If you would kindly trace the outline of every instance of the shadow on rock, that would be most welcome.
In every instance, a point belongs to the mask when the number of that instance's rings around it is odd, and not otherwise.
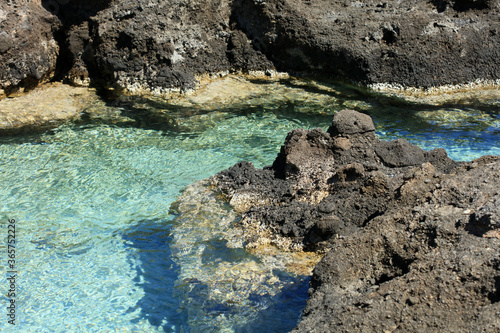
[[[306,249],[327,253],[314,270],[308,303],[301,320],[294,332],[415,331],[437,331],[441,332],[478,331],[497,332],[500,328],[498,293],[500,246],[499,210],[500,202],[500,157],[484,156],[471,162],[454,162],[443,149],[425,151],[403,139],[388,142],[378,139],[370,116],[351,110],[344,110],[336,113],[328,131],[298,129],[289,133],[273,165],[260,171],[247,162],[242,162],[212,177],[211,182],[242,215],[243,237],[248,248],[264,237],[275,245],[292,251]],[[247,203],[241,198],[252,198]]]

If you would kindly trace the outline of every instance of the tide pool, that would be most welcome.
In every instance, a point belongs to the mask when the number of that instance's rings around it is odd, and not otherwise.
[[[170,106],[169,101],[149,102],[143,98],[106,101],[109,109],[129,116],[140,110],[148,109],[148,117],[134,123],[115,123],[95,118],[65,125],[44,134],[0,139],[0,210],[2,253],[6,253],[8,219],[16,219],[16,328],[6,321],[7,279],[0,283],[2,292],[0,332],[287,332],[293,329],[305,305],[309,277],[286,270],[283,262],[271,262],[246,252],[241,245],[228,244],[227,234],[238,217],[228,206],[204,190],[202,180],[245,159],[260,167],[271,164],[289,131],[296,128],[327,128],[335,112],[348,106],[373,116],[379,137],[383,139],[405,138],[427,150],[442,147],[456,160],[470,160],[485,154],[500,154],[500,109],[496,103],[443,107],[389,102],[375,95],[357,94],[355,90],[321,91],[305,85],[295,86],[285,83],[269,83],[269,93],[260,91],[235,104],[210,108]],[[152,117],[159,109],[165,122],[154,122]],[[5,277],[8,270],[5,254],[0,262]]]

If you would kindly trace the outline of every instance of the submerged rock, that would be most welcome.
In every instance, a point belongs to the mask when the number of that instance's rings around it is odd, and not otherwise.
[[[179,275],[175,293],[182,301],[182,307],[190,309],[188,321],[193,329],[204,327],[204,331],[215,332],[225,331],[229,328],[252,327],[259,322],[260,313],[268,311],[283,292],[300,284],[311,275],[312,269],[323,256],[319,254],[298,252],[285,252],[269,246],[254,247],[246,252],[241,237],[241,227],[234,225],[238,219],[237,213],[224,204],[209,187],[206,181],[201,181],[187,187],[176,202],[172,206],[172,211],[176,216],[171,234],[172,238],[170,248],[172,252],[172,259],[179,267]],[[297,320],[284,316],[280,320]]]
[[[322,130],[297,130],[290,132],[273,166],[258,170],[248,163],[241,163],[212,177],[211,183],[231,200],[243,193],[253,193],[250,201],[238,200],[239,211],[243,211],[241,223],[243,239],[249,249],[262,242],[290,250],[304,249],[328,253],[314,270],[308,304],[296,332],[413,331],[421,330],[449,332],[478,330],[492,332],[500,330],[500,283],[500,233],[497,203],[500,199],[500,157],[487,156],[469,163],[458,163],[448,158],[444,150],[424,151],[402,139],[389,142],[378,140],[370,117],[351,110],[344,110],[335,115],[332,125],[325,134]]]
[[[28,93],[16,98],[7,98],[0,101],[0,136],[24,133],[42,132],[56,127],[64,123],[79,119],[82,113],[90,108],[92,104],[101,104],[100,106],[104,107],[93,89],[81,87],[78,88],[58,83],[53,83],[34,89]]]

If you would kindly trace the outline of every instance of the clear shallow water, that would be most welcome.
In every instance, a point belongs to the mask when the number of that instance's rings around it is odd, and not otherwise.
[[[170,116],[169,121],[155,122],[150,118],[134,125],[113,125],[103,121],[62,127],[50,133],[21,140],[3,139],[0,149],[0,216],[3,226],[0,231],[6,235],[5,221],[9,218],[17,219],[18,308],[16,314],[19,328],[24,332],[219,332],[287,332],[293,328],[305,304],[308,277],[290,274],[279,267],[263,272],[253,268],[263,260],[233,246],[229,248],[223,239],[204,233],[205,229],[218,227],[196,227],[197,220],[212,226],[223,222],[221,213],[207,210],[191,217],[181,216],[172,204],[186,187],[242,160],[248,160],[261,167],[273,161],[288,131],[295,128],[327,128],[334,112],[346,106],[360,109],[374,117],[378,133],[384,139],[404,138],[427,149],[442,147],[456,160],[469,160],[485,154],[500,154],[500,121],[498,105],[440,108],[405,104],[347,91],[327,94],[323,100],[317,90],[294,88],[299,98],[292,100],[274,99],[271,94],[232,108],[189,111],[161,105]],[[219,280],[210,281],[205,275],[220,271],[221,266],[240,274],[248,274],[253,278],[232,279],[222,273]],[[0,320],[0,331],[13,331],[5,320]],[[132,108],[117,104],[112,109],[132,113]],[[148,107],[153,110],[159,106],[153,102]],[[2,309],[7,299],[3,296]],[[0,264],[6,268],[4,258]]]

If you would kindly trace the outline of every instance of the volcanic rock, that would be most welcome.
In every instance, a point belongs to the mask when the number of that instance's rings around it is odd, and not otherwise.
[[[59,47],[52,33],[60,26],[59,21],[42,7],[40,1],[13,1],[9,0],[0,2],[0,99],[6,95],[12,94],[25,89],[29,90],[41,83],[48,81],[54,75],[59,52]]]
[[[351,110],[344,110],[336,114],[332,125],[325,134],[320,129],[290,131],[273,166],[258,170],[248,163],[241,163],[212,177],[212,184],[229,198],[251,189],[253,201],[246,206],[239,202],[243,225],[249,229],[244,235],[248,245],[259,243],[258,238],[271,232],[276,235],[274,245],[282,247],[288,243],[290,250],[304,249],[325,252],[325,256],[315,268],[311,282],[310,297],[296,332],[351,332],[355,331],[382,332],[388,331],[415,332],[419,331],[460,332],[478,331],[495,332],[500,329],[500,235],[498,207],[500,200],[500,157],[486,156],[471,162],[456,162],[448,158],[443,149],[426,152],[402,139],[388,142],[377,139],[370,117]]]
[[[249,37],[256,48],[268,56],[280,70],[305,71],[366,83],[392,83],[400,85],[425,87],[462,83],[479,79],[497,80],[499,76],[500,43],[500,4],[498,0],[482,1],[470,0],[400,1],[396,0],[376,1],[357,1],[353,0],[337,1],[306,1],[284,0],[251,1],[235,0],[233,7],[233,16],[238,25]]]
[[[500,0],[373,1],[325,1],[272,0],[262,1],[195,0],[165,1],[156,0],[122,1],[100,0],[91,2],[46,0],[40,1],[9,0],[0,4],[0,88],[7,93],[14,89],[36,85],[56,75],[55,80],[65,79],[73,84],[88,85],[92,79],[96,85],[124,89],[137,93],[146,92],[162,93],[174,89],[187,90],[195,87],[200,76],[255,71],[270,75],[277,69],[281,71],[319,75],[364,84],[389,84],[399,87],[430,87],[479,81],[497,82],[500,77]]]

